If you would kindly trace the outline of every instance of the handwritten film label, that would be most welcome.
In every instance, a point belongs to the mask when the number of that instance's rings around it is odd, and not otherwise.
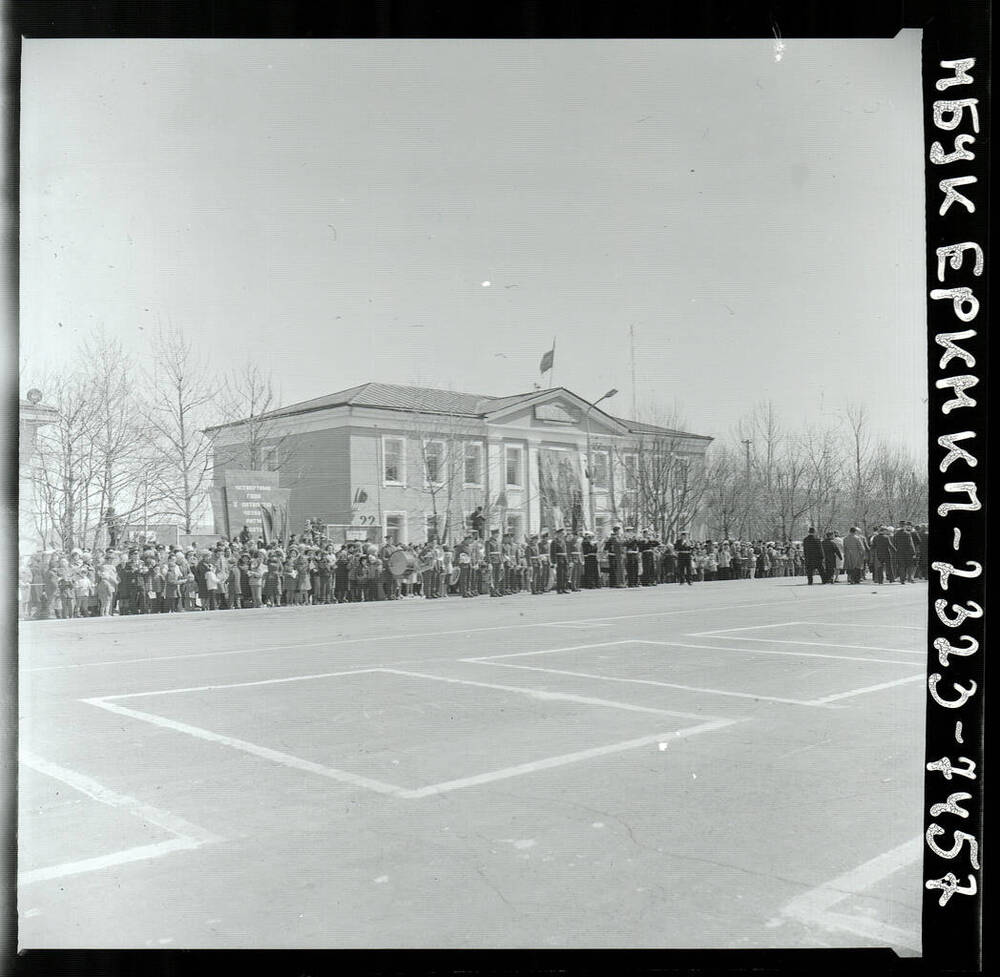
[[[937,927],[948,927],[948,910],[964,899],[977,898],[981,888],[980,830],[982,805],[981,765],[965,754],[978,755],[983,710],[981,680],[985,612],[982,599],[984,518],[977,451],[982,451],[976,402],[984,396],[975,364],[984,347],[979,340],[986,254],[969,225],[980,223],[969,218],[985,208],[985,182],[969,171],[987,116],[980,114],[981,76],[974,56],[940,61],[934,89],[943,95],[931,103],[929,187],[936,187],[937,209],[928,212],[928,247],[936,286],[929,289],[929,319],[933,341],[930,367],[933,390],[946,392],[943,400],[931,404],[932,437],[940,453],[931,459],[933,546],[929,578],[931,663],[927,680],[929,751],[951,742],[944,755],[929,755],[926,762],[928,807],[925,822],[925,890],[936,893]],[[925,947],[929,919],[925,905]]]

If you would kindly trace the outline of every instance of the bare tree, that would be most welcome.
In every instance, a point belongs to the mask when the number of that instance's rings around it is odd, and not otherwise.
[[[873,516],[872,491],[875,476],[870,435],[868,425],[868,414],[865,405],[847,405],[846,416],[851,435],[850,450],[850,466],[851,496],[853,505],[851,521],[868,527]]]
[[[279,401],[271,374],[263,372],[257,364],[249,360],[241,367],[236,369],[225,378],[222,391],[222,414],[227,422],[239,425],[241,438],[237,444],[216,449],[217,458],[225,464],[245,466],[248,470],[269,470],[285,472],[291,467],[294,457],[292,440],[278,433],[275,414]]]
[[[143,416],[149,428],[151,451],[156,464],[157,476],[151,497],[146,491],[143,506],[154,505],[157,513],[172,521],[179,520],[185,533],[192,533],[199,517],[205,511],[210,477],[211,443],[202,431],[210,419],[206,411],[215,395],[208,382],[204,365],[195,356],[191,345],[182,332],[172,329],[158,333],[152,356],[152,370],[146,386],[150,392],[143,406]]]
[[[97,415],[86,381],[79,372],[66,376],[50,376],[45,380],[46,400],[59,411],[57,421],[38,430],[37,446],[30,477],[33,484],[35,504],[38,508],[38,520],[45,543],[51,542],[64,550],[85,542],[96,521],[91,519],[90,506],[95,473],[94,441]]]
[[[752,504],[752,497],[748,490],[744,461],[739,452],[727,445],[710,446],[707,460],[706,485],[704,508],[709,530],[713,537],[730,538],[745,524],[747,513]]]
[[[149,476],[152,459],[149,450],[149,440],[137,408],[137,379],[133,361],[117,339],[108,337],[102,328],[84,341],[81,351],[81,361],[88,364],[87,389],[95,415],[93,423],[94,476],[96,484],[96,504],[101,517],[92,534],[92,547],[97,547],[112,510],[119,520],[128,519],[138,507],[138,488]]]

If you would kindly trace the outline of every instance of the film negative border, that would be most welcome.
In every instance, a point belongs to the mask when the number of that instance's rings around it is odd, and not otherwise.
[[[923,52],[928,330],[929,547],[928,634],[922,932],[925,963],[958,971],[981,969],[984,679],[986,492],[986,395],[989,127],[988,9],[985,3],[959,2],[940,7],[924,31]]]

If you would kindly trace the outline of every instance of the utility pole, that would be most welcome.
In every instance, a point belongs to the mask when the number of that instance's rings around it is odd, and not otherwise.
[[[745,490],[748,494],[750,490],[750,471],[751,467],[750,454],[750,448],[752,444],[752,440],[747,438],[741,441],[745,448],[746,465],[745,476]],[[749,502],[744,508],[744,512],[741,529],[741,537],[745,536],[748,528]]]
[[[635,342],[634,323],[630,323],[630,353],[631,373],[632,395],[632,419],[637,421],[636,390],[635,361]]]

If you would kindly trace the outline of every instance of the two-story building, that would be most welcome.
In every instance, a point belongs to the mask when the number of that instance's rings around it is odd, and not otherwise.
[[[500,397],[372,382],[276,410],[261,417],[212,427],[206,431],[214,443],[214,485],[221,488],[227,470],[263,469],[278,473],[281,488],[289,490],[289,525],[297,532],[308,519],[318,519],[335,530],[368,528],[372,537],[391,536],[401,542],[423,541],[431,533],[450,540],[464,532],[471,514],[481,506],[489,528],[507,528],[518,536],[561,526],[599,529],[640,520],[639,458],[655,444],[687,464],[699,464],[712,438],[615,417],[563,387]]]

